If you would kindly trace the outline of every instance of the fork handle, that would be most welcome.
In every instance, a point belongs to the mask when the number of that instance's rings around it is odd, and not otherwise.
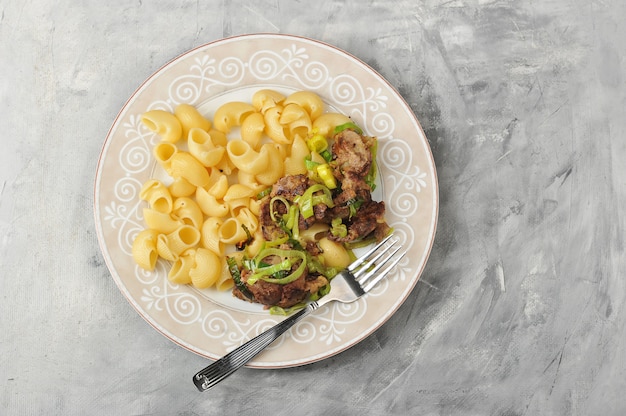
[[[194,375],[193,381],[199,391],[203,392],[216,385],[248,362],[268,346],[282,334],[307,315],[319,307],[314,301],[301,310],[243,344],[220,359],[216,361]]]

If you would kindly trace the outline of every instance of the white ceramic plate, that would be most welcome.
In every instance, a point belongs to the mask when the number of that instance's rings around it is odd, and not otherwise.
[[[202,356],[215,360],[284,318],[270,315],[259,307],[233,298],[231,294],[171,284],[167,278],[168,265],[161,261],[154,272],[148,273],[136,266],[130,254],[133,238],[144,226],[142,215],[143,202],[137,197],[142,184],[158,171],[150,150],[159,139],[141,124],[140,117],[146,110],[159,108],[172,111],[177,104],[186,103],[197,106],[209,118],[220,103],[236,100],[250,102],[253,92],[262,88],[273,88],[285,92],[308,90],[317,92],[330,108],[347,114],[369,134],[379,137],[378,159],[381,185],[373,197],[386,201],[386,218],[409,253],[398,266],[396,272],[363,298],[352,304],[331,304],[321,308],[292,329],[249,363],[250,367],[276,368],[297,366],[321,360],[347,349],[367,337],[390,318],[411,292],[423,270],[434,239],[438,209],[438,192],[435,166],[427,140],[411,109],[389,83],[371,68],[356,58],[330,45],[300,37],[272,34],[256,34],[223,39],[191,50],[171,61],[146,80],[129,99],[116,118],[105,140],[98,165],[95,183],[95,219],[99,241],[107,265],[117,285],[140,315],[156,329],[174,342]]]

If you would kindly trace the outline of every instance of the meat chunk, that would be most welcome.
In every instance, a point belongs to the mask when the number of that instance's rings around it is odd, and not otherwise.
[[[337,169],[338,179],[342,180],[346,176],[364,177],[369,172],[372,161],[372,157],[370,149],[373,144],[373,138],[361,135],[352,130],[347,129],[337,134],[334,138],[332,149],[334,159],[334,163]]]
[[[260,212],[259,219],[262,229],[264,237],[268,242],[280,238],[284,237],[288,234],[275,222],[271,219],[271,199],[276,196],[284,197],[289,203],[293,203],[295,197],[303,194],[314,182],[305,175],[300,174],[282,177],[277,183],[273,185],[272,190],[268,198],[263,201],[260,207]],[[299,228],[302,230],[307,229],[317,221],[321,220],[325,217],[326,205],[319,204],[314,207],[314,216],[307,218],[299,217]],[[276,202],[273,208],[277,214],[282,215],[286,214],[286,209],[284,203]]]
[[[307,289],[311,286],[307,281],[307,272],[305,271],[299,278],[292,282],[285,284],[279,284],[267,282],[263,280],[259,280],[251,285],[246,285],[254,297],[254,302],[269,306],[279,306],[285,308],[293,306],[305,300],[309,293]],[[235,286],[233,289],[233,295],[241,299],[249,301]],[[251,273],[248,269],[242,272],[242,282],[246,282]]]
[[[377,240],[381,240],[387,233],[389,228],[384,219],[385,207],[384,202],[367,201],[359,208],[358,213],[347,221],[347,235],[343,237],[329,235],[329,239],[339,242],[349,242],[358,240],[369,237],[373,233]]]
[[[291,175],[283,177],[274,184],[270,195],[271,197],[278,196],[284,196],[288,201],[293,201],[294,197],[303,194],[312,184],[311,180],[304,174],[299,174],[297,175]]]
[[[352,130],[344,130],[335,136],[332,149],[333,153],[333,159],[334,175],[341,183],[341,188],[342,192],[335,198],[335,204],[341,205],[358,197],[369,199],[371,189],[364,179],[369,172],[372,164],[372,158],[371,149],[376,139],[371,137],[363,136]]]

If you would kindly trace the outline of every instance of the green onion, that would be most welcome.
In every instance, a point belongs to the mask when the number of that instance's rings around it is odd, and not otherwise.
[[[274,196],[270,201],[270,216],[272,220],[272,221],[277,222],[278,220],[276,217],[277,212],[276,214],[274,207],[274,203],[277,202],[281,202],[286,206],[288,213],[290,208],[290,203],[284,197],[278,196]]]
[[[260,192],[256,195],[256,199],[259,200],[268,195],[271,193],[272,187],[269,187],[264,190]]]
[[[349,122],[335,127],[334,131],[335,135],[347,129],[349,129],[353,130],[359,134],[363,134],[363,132],[361,128],[354,123],[353,122]]]
[[[374,243],[377,240],[373,237],[369,238],[351,242],[345,243],[346,248],[350,250],[351,250],[368,246]]]
[[[279,246],[287,242],[288,242],[289,237],[287,236],[280,238],[270,241],[268,241],[264,243],[264,247],[270,248],[271,247]]]
[[[288,212],[283,217],[283,219],[285,223],[286,228],[291,230],[294,226],[295,223],[297,223],[297,216],[298,206],[294,205],[292,205],[291,207],[290,205]]]
[[[370,150],[372,155],[372,161],[369,172],[365,177],[364,180],[370,187],[373,192],[376,187],[376,182],[375,184],[377,173],[377,152],[378,142],[376,139]]]
[[[273,306],[269,308],[269,313],[272,315],[279,315],[286,316],[297,310],[299,310],[307,306],[306,305],[305,303],[299,303],[289,308],[283,308],[279,306]]]
[[[309,273],[318,273],[330,280],[339,272],[336,268],[324,266],[318,258],[307,254],[307,265]]]
[[[227,257],[226,259],[229,271],[237,288],[239,289],[241,293],[249,299],[252,300],[255,298],[246,285],[241,279],[241,275],[237,264],[235,258],[231,257]]]
[[[309,299],[313,301],[319,300],[320,298],[324,296],[330,292],[330,284],[327,284],[318,290],[317,292],[310,295]]]
[[[306,156],[305,159],[304,164],[305,162],[305,167],[310,171],[315,171],[316,167],[321,164],[320,163],[312,161],[310,158],[310,156]]]
[[[298,200],[301,215],[306,219],[307,219],[314,215],[313,207],[318,204],[322,203],[331,208],[335,206],[332,200],[332,195],[329,188],[321,184],[314,184],[308,188]],[[323,194],[314,194],[321,191]]]
[[[364,201],[362,198],[356,197],[347,201],[346,204],[348,207],[350,212],[349,214],[349,218],[352,218],[356,213],[363,203]]]
[[[342,223],[342,219],[340,218],[333,218],[331,222],[331,227],[330,231],[333,236],[342,238],[347,236],[347,229],[346,225]]]
[[[263,280],[270,283],[281,284],[285,284],[290,283],[298,279],[302,274],[306,266],[306,256],[303,252],[296,250],[285,250],[274,248],[267,248],[262,250],[254,259],[254,267],[253,274],[248,278],[247,283],[252,284],[259,280]],[[263,267],[259,267],[262,260],[269,256],[277,256],[284,259],[280,263]],[[272,275],[284,270],[290,270],[299,259],[300,263],[296,269],[288,275],[281,277],[273,277]]]

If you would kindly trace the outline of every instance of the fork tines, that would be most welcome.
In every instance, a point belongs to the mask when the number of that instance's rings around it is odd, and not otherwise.
[[[371,289],[384,277],[393,269],[406,253],[404,251],[394,258],[394,255],[403,247],[400,245],[396,246],[399,241],[390,235],[368,251],[365,255],[361,256],[347,268],[366,292]],[[385,266],[384,270],[380,270]]]

